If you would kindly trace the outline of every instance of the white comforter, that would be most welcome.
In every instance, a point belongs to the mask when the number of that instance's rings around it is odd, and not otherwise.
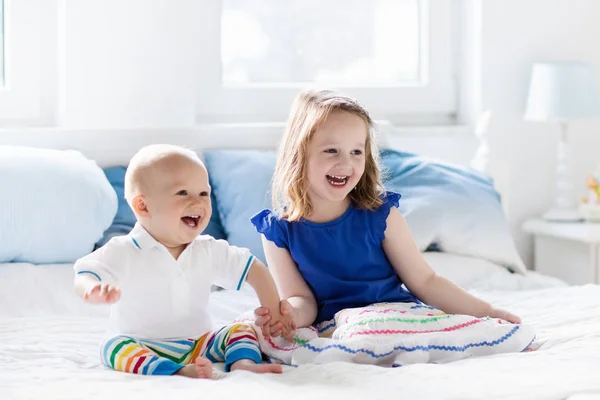
[[[344,363],[304,366],[286,369],[283,375],[258,375],[242,372],[219,374],[221,380],[199,381],[175,377],[144,377],[109,371],[101,366],[97,355],[98,343],[105,327],[106,317],[105,310],[84,305],[74,299],[70,285],[70,271],[68,267],[24,267],[18,271],[0,266],[0,399],[122,399],[170,398],[174,399],[243,398],[319,399],[356,398],[378,399],[382,398],[541,399],[564,399],[574,394],[600,392],[600,287],[591,285],[582,287],[555,287],[514,291],[494,290],[490,279],[472,287],[477,295],[517,313],[537,329],[539,349],[531,353],[504,354],[465,360],[443,365],[421,364],[392,369]],[[219,322],[229,320],[257,303],[249,290],[239,293],[217,292],[213,294],[212,311]],[[534,275],[525,279],[504,274],[496,276],[497,287],[533,287],[551,285]],[[40,295],[49,300],[43,303],[38,300]]]

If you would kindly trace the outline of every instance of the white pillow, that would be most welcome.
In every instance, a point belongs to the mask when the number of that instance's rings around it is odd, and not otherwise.
[[[564,286],[567,284],[555,278],[540,275],[530,270],[523,273],[512,273],[502,266],[484,259],[441,252],[423,252],[423,257],[436,272],[466,290],[525,290]]]
[[[405,217],[418,247],[422,252],[432,245],[445,252],[486,259],[495,263],[502,265],[515,272],[526,273],[526,268],[517,251],[500,201],[500,197],[494,187],[493,182],[488,176],[469,168],[432,159],[418,155],[385,148],[381,153],[385,188],[403,195],[398,207]]]
[[[110,225],[117,211],[117,198],[114,190],[97,164],[86,158],[80,152],[65,150],[54,150],[14,146],[0,146],[0,262],[12,262],[49,263],[72,262],[93,250],[94,245]]]
[[[457,285],[467,290],[482,280],[488,280],[493,276],[499,273],[510,275],[506,268],[481,258],[477,258],[440,252],[423,252],[423,257],[436,272],[450,280]]]

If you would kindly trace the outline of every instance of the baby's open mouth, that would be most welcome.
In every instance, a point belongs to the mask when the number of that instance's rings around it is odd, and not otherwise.
[[[190,216],[185,216],[180,219],[187,225],[192,228],[196,228],[201,218],[199,215],[188,215]]]
[[[326,175],[327,179],[329,183],[335,186],[343,186],[347,181],[349,177],[347,176],[330,175]]]

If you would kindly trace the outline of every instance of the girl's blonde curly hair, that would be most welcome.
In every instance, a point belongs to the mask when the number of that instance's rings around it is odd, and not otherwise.
[[[297,221],[311,214],[313,207],[308,197],[309,182],[306,177],[306,165],[308,144],[316,131],[332,112],[341,111],[352,113],[362,118],[368,127],[368,131],[365,146],[365,171],[355,188],[350,192],[349,196],[353,205],[359,208],[370,210],[377,209],[382,203],[381,195],[384,191],[379,168],[379,155],[373,136],[373,122],[367,111],[354,99],[332,90],[304,90],[298,94],[293,104],[284,135],[278,151],[277,162],[272,184],[272,198],[274,210],[283,218],[289,221]]]

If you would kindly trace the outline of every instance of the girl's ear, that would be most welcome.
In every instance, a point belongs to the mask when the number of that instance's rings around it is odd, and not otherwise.
[[[138,195],[133,198],[132,203],[132,207],[135,213],[140,216],[149,216],[150,213],[149,213],[145,199],[143,195]]]

